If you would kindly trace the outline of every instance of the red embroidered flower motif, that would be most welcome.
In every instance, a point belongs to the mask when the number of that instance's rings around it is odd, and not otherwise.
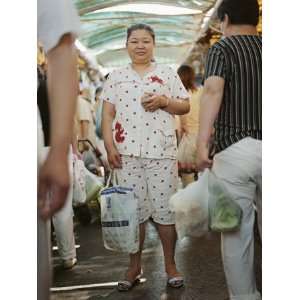
[[[151,76],[150,78],[152,82],[157,82],[161,84],[163,84],[163,80],[157,76]]]
[[[115,138],[116,142],[121,143],[123,143],[125,139],[125,136],[123,135],[124,131],[124,129],[123,129],[121,124],[118,122],[116,122],[115,127],[116,132],[115,134]]]

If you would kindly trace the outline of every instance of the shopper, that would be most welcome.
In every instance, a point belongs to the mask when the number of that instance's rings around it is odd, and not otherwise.
[[[56,243],[57,241],[59,255],[62,261],[62,266],[65,268],[71,268],[77,263],[76,254],[75,243],[73,227],[73,210],[72,205],[73,189],[71,184],[69,189],[65,204],[63,208],[53,215],[52,220],[56,238]],[[38,81],[39,85],[38,89],[37,98],[38,106],[41,118],[44,138],[44,146],[42,149],[43,161],[49,153],[50,145],[50,122],[49,103],[49,99],[47,91],[47,78],[46,74],[42,76],[38,70],[39,77]],[[70,146],[68,161],[69,172],[71,176],[73,173],[73,163],[71,157],[71,153],[72,151]],[[71,182],[73,181],[71,178]]]
[[[218,15],[221,21],[221,27],[224,37],[211,47],[208,54],[205,75],[205,84],[201,101],[200,124],[198,143],[197,165],[198,169],[212,168],[217,176],[222,180],[233,198],[243,210],[242,224],[238,232],[222,234],[222,254],[225,273],[231,300],[257,300],[262,298],[256,288],[254,268],[254,235],[253,230],[255,218],[254,202],[258,209],[259,228],[261,233],[261,156],[262,122],[261,108],[262,104],[262,63],[261,59],[262,41],[256,30],[259,16],[259,7],[256,0],[224,0],[218,10]],[[215,130],[216,155],[212,161],[209,157],[209,138],[214,124]]]
[[[196,88],[196,78],[194,69],[188,65],[183,65],[178,68],[177,72],[184,86],[189,93],[191,98],[190,103],[190,110],[188,114],[181,115],[180,118],[181,137],[185,135],[187,137],[192,140],[196,140],[197,132],[198,134],[199,124],[200,102],[201,92],[202,94],[202,88]],[[185,187],[190,183],[192,183],[195,179],[195,172],[191,169],[189,173],[184,169],[182,169],[181,176],[183,187]]]
[[[176,240],[176,233],[174,223],[174,217],[169,208],[169,198],[176,191],[178,182],[178,174],[176,158],[177,147],[173,114],[186,114],[189,110],[189,96],[178,76],[171,67],[157,64],[152,61],[155,42],[155,35],[152,28],[144,24],[137,24],[127,29],[127,40],[126,47],[131,60],[130,64],[118,70],[113,71],[106,82],[101,96],[104,101],[103,107],[102,124],[103,136],[111,167],[115,169],[119,184],[133,188],[138,198],[138,211],[140,226],[140,251],[130,255],[130,264],[123,281],[118,282],[118,290],[129,290],[142,271],[141,256],[145,235],[146,223],[151,217],[156,224],[163,247],[168,284],[173,287],[179,287],[183,285],[183,277],[177,270],[174,257]]]
[[[48,65],[48,83],[49,107],[51,119],[50,130],[50,148],[49,153],[44,163],[42,161],[43,135],[41,122],[38,117],[38,213],[38,217],[37,232],[38,240],[37,275],[38,279],[37,288],[37,298],[40,300],[49,300],[50,274],[50,233],[49,218],[56,212],[64,206],[69,191],[70,181],[70,177],[68,165],[68,154],[71,141],[76,99],[77,72],[76,67],[76,54],[74,46],[74,39],[79,31],[79,22],[78,17],[71,1],[51,0],[38,0],[37,13],[38,11],[38,40],[42,43],[47,55]]]
[[[84,87],[81,91],[81,93],[78,98],[76,119],[77,137],[79,141],[87,140],[90,142],[79,142],[79,150],[82,154],[82,158],[86,166],[91,172],[98,168],[99,162],[97,156],[101,155],[99,150],[98,150],[96,138],[96,130],[94,116],[94,105],[92,105],[92,101],[90,92],[89,88]]]
[[[102,87],[98,87],[96,90],[95,97],[95,105],[94,105],[96,129],[96,140],[97,146],[101,154],[101,159],[103,163],[106,172],[110,170],[106,151],[102,135],[102,128],[101,130],[102,119],[103,101],[101,98],[102,91],[103,89]]]

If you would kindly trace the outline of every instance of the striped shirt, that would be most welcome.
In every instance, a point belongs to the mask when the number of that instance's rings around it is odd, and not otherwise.
[[[262,40],[260,36],[252,35],[236,35],[222,39],[210,48],[207,59],[205,73],[205,79],[214,76],[222,77],[225,81],[223,98],[219,113],[215,122],[215,136],[216,152],[220,152],[233,144],[246,137],[251,137],[262,140]]]

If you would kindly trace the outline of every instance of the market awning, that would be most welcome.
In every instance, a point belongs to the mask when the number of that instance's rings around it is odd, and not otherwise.
[[[165,5],[169,5],[171,9],[157,11],[161,7],[156,5],[156,11],[146,11],[147,6],[142,9],[133,8],[132,4],[149,4],[149,1],[118,1],[114,0],[108,1],[83,1],[75,0],[80,16],[82,24],[82,34],[79,40],[97,60],[99,64],[105,67],[117,67],[123,65],[129,61],[125,48],[126,36],[126,30],[130,25],[138,23],[146,23],[152,26],[156,34],[156,46],[155,57],[158,63],[179,64],[185,59],[198,39],[201,28],[210,16],[209,11],[216,4],[217,0],[195,1],[151,1],[151,4]],[[177,8],[173,14],[171,11],[172,6]],[[166,8],[161,6],[162,10]]]
[[[120,0],[74,0],[76,6],[78,10],[80,15],[82,15],[98,10],[118,5],[127,4],[148,4],[150,3],[155,4],[159,4],[175,6],[183,8],[187,8],[197,10],[207,11],[216,1],[212,0],[176,0],[153,1],[135,0],[124,1]]]

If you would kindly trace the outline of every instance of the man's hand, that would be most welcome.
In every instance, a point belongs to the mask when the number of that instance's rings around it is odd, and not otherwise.
[[[210,158],[209,160],[209,144],[206,144],[198,143],[197,147],[196,160],[196,167],[197,171],[204,171],[204,169],[209,168],[211,168],[213,164],[213,162]]]
[[[40,216],[44,219],[48,219],[64,206],[66,200],[70,185],[70,178],[68,162],[68,158],[67,154],[62,155],[62,154],[58,152],[56,153],[51,151],[51,148],[45,162],[42,166],[39,173],[38,184],[38,208]]]
[[[178,167],[179,171],[183,172],[184,173],[195,173],[196,171],[196,165],[193,163],[180,162]]]
[[[122,168],[122,165],[121,156],[118,151],[115,147],[116,146],[113,146],[108,149],[107,150],[108,161],[111,168],[111,169],[118,168]]]
[[[142,104],[145,110],[145,111],[154,112],[158,109],[159,109],[166,106],[168,102],[168,100],[166,97],[152,94],[150,93],[145,93],[144,99],[144,102],[142,98]]]

